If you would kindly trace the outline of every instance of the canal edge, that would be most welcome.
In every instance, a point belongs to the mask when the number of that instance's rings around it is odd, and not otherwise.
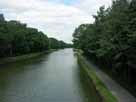
[[[96,91],[98,95],[99,96],[100,96],[102,102],[118,102],[117,98],[114,96],[106,86],[100,79],[96,74],[94,70],[91,68],[90,67],[87,63],[84,57],[80,51],[76,51],[76,52],[78,63],[80,67],[80,68],[84,69],[84,70],[90,79],[93,83],[95,87]]]
[[[0,65],[7,64],[8,63],[12,63],[25,60],[33,58],[41,55],[50,53],[57,50],[58,49],[51,49],[51,50],[39,52],[31,53],[17,56],[11,57],[7,57],[0,59]]]

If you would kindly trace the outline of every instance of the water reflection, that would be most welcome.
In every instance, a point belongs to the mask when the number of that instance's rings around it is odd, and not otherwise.
[[[19,62],[4,66],[0,70],[0,102],[99,102],[97,99],[95,92],[92,86],[88,84],[88,80],[87,82],[83,72],[78,66],[76,57],[75,57],[72,49],[66,49],[64,50],[60,50],[47,55],[41,56],[31,59]]]

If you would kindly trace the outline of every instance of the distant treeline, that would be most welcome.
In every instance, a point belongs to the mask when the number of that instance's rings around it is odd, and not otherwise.
[[[73,35],[74,39],[73,40],[75,48],[79,48],[83,50],[87,56],[96,61],[100,66],[104,66],[108,69],[107,70],[111,71],[114,76],[116,76],[116,79],[120,80],[121,83],[125,83],[126,85],[125,86],[129,85],[129,87],[128,88],[136,94],[136,0],[113,0],[112,5],[112,6],[106,9],[105,8],[104,6],[100,7],[100,8],[96,15],[93,16],[95,20],[96,21],[92,24],[83,24],[78,27],[75,31]]]
[[[6,21],[4,18],[3,14],[0,14],[0,57],[14,56],[19,55],[35,52],[45,51],[51,49],[55,49],[71,47],[73,46],[70,44],[68,44],[62,41],[60,41],[54,38],[49,38],[42,32],[41,32],[34,28],[27,27],[27,25],[19,22],[20,21]]]

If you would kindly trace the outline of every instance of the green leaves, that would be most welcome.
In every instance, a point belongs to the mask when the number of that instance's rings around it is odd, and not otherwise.
[[[49,38],[50,46],[50,48],[54,49],[63,48],[68,48],[73,46],[70,44],[68,44],[62,41],[60,41],[54,38]]]
[[[96,21],[92,24],[83,24],[78,27],[75,31],[73,35],[74,39],[73,41],[76,48],[80,48],[84,51],[86,55],[90,57],[102,65],[107,67],[108,68],[112,68],[111,72],[112,72],[122,80],[122,79],[127,81],[127,83],[130,82],[130,78],[134,83],[136,79],[133,79],[135,73],[134,72],[132,78],[131,77],[132,74],[131,71],[133,72],[134,66],[132,66],[136,61],[136,0],[132,0],[131,2],[128,2],[128,0],[113,0],[112,6],[106,9],[105,10],[104,6],[100,7],[100,8],[96,15],[93,16],[95,20]],[[129,66],[128,62],[133,64],[130,65]],[[132,85],[135,86],[136,84]],[[126,73],[128,74],[123,74]]]
[[[105,8],[104,6],[100,7],[100,8],[96,15],[93,16],[95,20],[96,21],[92,24],[83,24],[78,27],[75,31],[73,35],[74,38],[73,41],[76,48],[80,48],[87,52],[89,51],[89,53],[92,52],[99,58],[107,58],[106,56],[113,57],[117,55],[119,53],[125,50],[129,50],[130,49],[136,45],[136,11],[135,13],[136,7],[136,2],[135,0],[131,0],[133,1],[131,3],[126,0],[114,0],[112,6],[106,9]]]
[[[27,27],[27,25],[22,23],[21,22],[12,20],[13,21],[4,21],[4,19],[0,16],[1,17],[0,19],[3,19],[3,20],[0,20],[0,57],[10,56],[14,56],[23,54],[27,53],[43,51],[48,50],[50,48],[55,48],[55,49],[68,47],[72,45],[70,45],[65,43],[66,42],[56,40],[54,41],[50,44],[48,37],[42,32],[39,32],[37,29],[33,28]]]

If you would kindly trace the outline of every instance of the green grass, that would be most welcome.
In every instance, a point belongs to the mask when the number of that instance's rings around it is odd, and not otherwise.
[[[92,80],[96,88],[96,89],[102,97],[104,101],[105,102],[118,102],[116,98],[114,97],[116,96],[113,96],[109,89],[105,86],[105,85],[98,77],[95,72],[92,68],[88,68],[90,67],[86,62],[83,56],[79,53],[78,54],[78,60],[79,64],[81,67],[82,68],[85,70],[86,74],[88,74],[88,75]]]

